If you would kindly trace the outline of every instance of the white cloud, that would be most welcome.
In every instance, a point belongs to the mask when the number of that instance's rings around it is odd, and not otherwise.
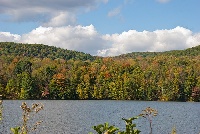
[[[21,35],[12,34],[7,32],[0,32],[0,41],[2,42],[6,41],[10,41],[26,43],[40,43],[53,46],[64,48],[66,49],[79,51],[92,54],[92,55],[107,56],[113,56],[132,52],[136,52],[141,51],[139,52],[154,51],[166,51],[171,50],[184,49],[198,45],[200,45],[200,33],[194,33],[188,29],[179,26],[173,29],[169,29],[152,31],[147,31],[139,32],[135,30],[131,30],[117,34],[112,34],[100,35],[96,30],[93,25],[85,26],[78,25],[76,26],[72,26],[68,26],[56,27],[39,27],[33,30],[29,33]]]
[[[124,0],[124,5],[131,4],[135,1],[133,0]]]
[[[121,7],[118,7],[108,12],[107,16],[110,17],[116,16],[120,14],[121,10]]]
[[[55,17],[52,17],[49,21],[49,22],[44,23],[43,26],[47,27],[51,26],[52,27],[56,27],[70,25],[74,25],[76,22],[76,18],[75,14],[66,12],[61,12],[57,14],[56,13]]]
[[[42,0],[35,0],[30,2],[26,0],[0,0],[0,14],[6,15],[10,15],[10,20],[15,21],[37,21],[42,25],[28,33],[21,35],[14,34],[7,32],[0,32],[0,42],[8,41],[28,43],[40,43],[48,45],[55,46],[71,50],[81,51],[87,53],[94,55],[105,56],[113,56],[126,53],[140,51],[164,51],[176,49],[183,49],[195,46],[200,44],[200,33],[193,33],[188,29],[179,26],[173,29],[164,30],[148,31],[139,32],[135,30],[131,30],[123,32],[118,34],[114,34],[100,35],[93,25],[85,26],[77,25],[76,18],[76,13],[85,12],[94,9],[98,4],[102,2],[106,4],[109,0]],[[128,0],[124,0],[124,4],[108,12],[107,16],[112,17],[117,16],[123,19],[121,12],[125,5],[130,3],[134,1]],[[161,3],[166,3],[171,0],[155,0]]]
[[[21,22],[26,21],[32,22],[33,21],[39,22],[43,24],[43,26],[66,26],[67,24],[71,24],[76,22],[76,18],[75,17],[77,13],[83,12],[94,9],[94,7],[98,6],[98,4],[102,2],[107,4],[108,0],[35,0],[31,1],[23,0],[1,0],[0,3],[0,14],[7,15],[9,16],[9,20],[12,21],[17,21]],[[64,19],[64,22],[60,22],[61,19]]]
[[[117,17],[120,21],[124,21],[124,18],[121,12],[124,7],[125,9],[127,4],[131,4],[134,2],[131,0],[124,0],[124,2],[119,6],[109,11],[107,14],[108,17],[116,17],[117,15]]]
[[[71,50],[81,51],[87,53],[89,53],[96,56],[97,50],[102,49],[103,45],[102,44],[104,41],[99,34],[98,34],[93,25],[85,26],[86,27],[82,26],[78,25],[79,26],[75,26],[55,27],[39,27],[36,29],[27,34],[22,35],[21,40],[19,41],[26,43],[40,43],[63,48]]]
[[[194,34],[189,30],[179,26],[175,28],[168,30],[158,30],[151,32],[147,31],[139,32],[134,30],[130,30],[126,32],[119,34],[105,35],[104,34],[103,39],[110,42],[111,46],[107,47],[106,49],[100,50],[98,51],[98,55],[105,56],[113,56],[127,53],[141,51],[139,52],[152,51],[166,51],[171,50],[184,49],[190,47],[197,46],[195,45],[200,45],[200,33]]]
[[[155,0],[161,3],[166,3],[170,1],[171,0]]]
[[[105,4],[108,3],[109,0],[103,0],[103,1]]]
[[[12,34],[9,32],[0,32],[0,42],[18,42],[20,40],[21,36],[16,34]]]

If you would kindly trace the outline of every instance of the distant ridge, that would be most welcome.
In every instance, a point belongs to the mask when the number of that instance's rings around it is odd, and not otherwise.
[[[75,60],[83,60],[83,61],[87,60],[91,60],[91,61],[95,59],[92,55],[81,52],[80,52],[69,50],[64,49],[55,47],[53,46],[49,46],[41,44],[26,44],[10,42],[0,42],[0,55],[6,55],[21,56],[30,57],[47,58],[56,59],[60,58],[66,60],[74,59]]]
[[[154,57],[160,55],[171,56],[169,55],[174,56],[196,56],[200,55],[200,45],[197,46],[183,50],[174,50],[162,52],[135,52],[124,54],[117,56],[114,57],[117,58],[135,58],[139,56],[142,57]]]
[[[84,61],[89,60],[93,61],[94,60],[98,57],[96,56],[92,56],[92,55],[81,52],[70,50],[59,48],[54,46],[50,46],[42,44],[28,44],[9,42],[0,42],[0,55],[20,56],[31,57],[46,58],[55,59],[59,59],[69,60],[71,59],[76,60],[80,60]],[[172,56],[196,56],[200,55],[200,45],[194,47],[183,50],[174,50],[162,52],[135,52],[124,54],[117,56],[112,57],[114,58],[127,58],[146,57],[154,57],[159,55]]]

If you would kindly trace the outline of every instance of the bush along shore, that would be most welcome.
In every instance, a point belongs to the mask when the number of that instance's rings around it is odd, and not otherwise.
[[[141,117],[146,118],[149,123],[149,134],[152,134],[153,127],[152,126],[153,117],[157,116],[158,112],[158,111],[150,107],[145,108],[147,109],[142,110],[141,114],[140,114],[137,116],[132,117],[127,119],[123,118],[122,119],[125,123],[125,130],[121,130],[118,128],[112,125],[108,125],[110,124],[107,122],[103,124],[100,124],[96,126],[93,126],[93,129],[99,134],[140,134],[141,131],[140,130],[136,128],[136,124],[132,122],[135,120]],[[93,134],[91,131],[89,134]],[[174,133],[175,134],[175,130]]]

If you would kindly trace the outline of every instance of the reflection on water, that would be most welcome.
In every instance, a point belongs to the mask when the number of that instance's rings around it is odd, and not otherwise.
[[[40,102],[44,104],[44,109],[39,114],[35,116],[32,123],[39,120],[43,120],[43,122],[34,133],[41,134],[86,134],[89,132],[94,132],[91,127],[98,124],[102,123],[107,122],[123,129],[125,125],[121,118],[128,118],[140,114],[142,110],[149,106],[158,110],[158,115],[153,118],[153,134],[166,134],[171,133],[173,126],[175,126],[178,134],[196,134],[200,133],[200,103],[186,102],[156,102],[134,101],[114,101],[104,100],[100,101],[82,100],[71,101],[67,100],[29,100],[25,102],[30,105],[29,106],[33,103]],[[15,100],[4,100],[3,105],[3,119],[0,125],[0,133],[5,134],[10,134],[10,127],[20,126],[21,120],[21,115],[22,111],[20,106],[23,101]],[[142,134],[147,134],[149,131],[149,125],[147,121],[143,118],[137,120],[137,128],[142,131]]]

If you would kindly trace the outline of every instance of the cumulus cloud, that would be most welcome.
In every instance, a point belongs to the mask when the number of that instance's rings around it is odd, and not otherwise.
[[[21,36],[16,34],[12,34],[9,32],[0,32],[0,42],[18,42],[20,40]]]
[[[42,25],[28,33],[20,35],[9,33],[11,32],[0,32],[0,41],[2,42],[9,41],[27,43],[42,43],[42,44],[60,47],[65,49],[74,50],[101,56],[113,56],[122,54],[127,53],[141,51],[165,51],[177,49],[183,49],[195,46],[200,44],[200,33],[194,33],[188,29],[179,26],[173,29],[158,30],[152,31],[147,31],[139,32],[135,30],[131,30],[120,33],[102,35],[98,33],[93,25],[85,26],[77,25],[76,18],[77,13],[89,11],[95,8],[98,4],[102,2],[106,4],[110,0],[41,0],[35,0],[31,1],[23,0],[18,1],[16,0],[0,0],[0,15],[10,16],[10,21],[34,21],[38,22]],[[125,5],[131,3],[131,0],[124,0],[124,4],[108,12],[107,16],[112,17],[117,16],[123,19],[121,12]],[[171,0],[155,0],[161,3],[166,3]]]
[[[26,43],[42,43],[42,44],[54,46],[70,50],[74,50],[92,54],[92,55],[107,56],[114,56],[127,53],[134,52],[143,52],[150,51],[155,52],[182,49],[184,49],[198,45],[200,45],[200,33],[194,33],[188,29],[179,26],[173,29],[169,29],[150,31],[145,31],[139,32],[135,30],[131,30],[117,34],[111,34],[101,35],[98,33],[93,25],[85,26],[77,25],[79,26],[73,26],[51,27],[43,27],[41,26],[33,30],[29,33],[21,35],[12,34],[7,32],[0,32],[0,41],[10,41]]]
[[[18,1],[14,0],[1,0],[0,3],[0,14],[9,15],[10,17],[10,21],[36,21],[42,23],[44,23],[44,26],[48,26],[52,24],[52,26],[57,26],[70,24],[75,22],[76,20],[75,16],[77,12],[87,11],[92,9],[97,6],[100,2],[106,3],[109,1],[107,0],[55,0],[35,0],[31,1],[23,0]],[[64,17],[64,22],[60,23],[60,19],[63,19]]]
[[[75,14],[66,12],[59,12],[61,13],[56,13],[58,14],[54,15],[56,17],[53,17],[47,22],[43,24],[43,26],[47,27],[51,26],[49,27],[56,27],[68,25],[72,25],[76,24],[76,18]]]
[[[104,41],[99,34],[98,34],[93,25],[85,26],[86,27],[82,26],[78,25],[79,26],[75,26],[55,27],[39,27],[29,33],[22,35],[21,39],[20,41],[24,43],[40,43],[63,48],[71,50],[74,50],[92,54],[92,55],[96,55],[98,49],[102,49],[103,45],[102,44]]]
[[[185,28],[177,26],[176,28],[168,30],[157,30],[152,32],[148,31],[139,32],[134,30],[130,30],[126,32],[124,32],[120,34],[114,34],[110,35],[108,34],[103,36],[103,39],[110,42],[111,44],[110,46],[105,49],[101,50],[98,51],[98,55],[105,56],[112,56],[133,52],[142,52],[149,51],[153,52],[164,51],[182,49],[195,46],[200,44],[200,33],[194,34],[189,30]]]

